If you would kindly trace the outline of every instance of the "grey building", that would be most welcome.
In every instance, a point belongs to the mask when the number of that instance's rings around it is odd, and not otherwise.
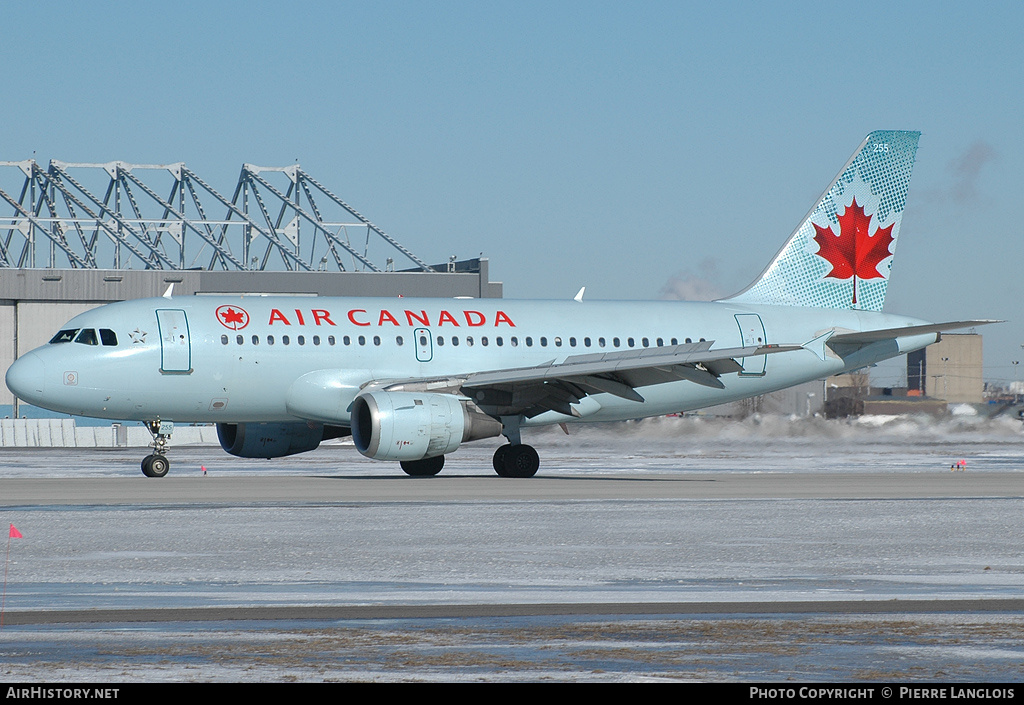
[[[244,164],[230,200],[183,164],[144,165],[116,162],[81,164],[51,161],[45,169],[33,160],[0,163],[0,224],[0,375],[24,352],[46,343],[65,321],[86,310],[111,302],[162,295],[173,283],[175,296],[226,294],[317,296],[448,297],[501,298],[502,286],[489,280],[488,259],[478,258],[429,265],[295,164],[285,167],[262,167]],[[0,391],[0,416],[53,416],[48,412],[19,404],[5,385]]]

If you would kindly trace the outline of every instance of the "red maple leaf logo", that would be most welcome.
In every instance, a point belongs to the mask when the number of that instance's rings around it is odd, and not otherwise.
[[[855,198],[843,214],[838,216],[840,231],[838,237],[830,227],[825,228],[813,223],[816,233],[813,239],[820,245],[817,255],[826,260],[833,268],[825,277],[843,280],[853,278],[853,303],[856,304],[856,279],[876,279],[885,277],[878,269],[878,265],[891,254],[890,249],[893,239],[891,232],[895,224],[875,229],[874,233],[869,233],[871,216],[864,213],[864,208],[858,205]]]
[[[227,306],[221,306],[216,310],[216,314],[219,321],[226,327],[233,330],[239,330],[247,326],[249,319],[248,313],[243,309],[239,307]]]

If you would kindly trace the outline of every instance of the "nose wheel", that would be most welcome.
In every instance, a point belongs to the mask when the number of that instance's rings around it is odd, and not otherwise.
[[[167,458],[162,455],[152,454],[145,457],[141,463],[141,468],[144,475],[148,477],[158,478],[163,477],[168,473],[170,464]]]
[[[152,447],[155,451],[143,459],[141,463],[142,472],[146,477],[159,478],[166,476],[169,470],[170,464],[166,454],[169,449],[169,442],[170,436],[173,431],[173,422],[152,421],[145,424],[153,437]]]

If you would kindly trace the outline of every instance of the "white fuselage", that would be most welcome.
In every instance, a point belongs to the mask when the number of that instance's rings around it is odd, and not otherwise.
[[[111,419],[233,423],[314,421],[346,425],[349,405],[364,384],[391,380],[426,379],[535,366],[575,356],[714,340],[712,349],[771,344],[803,345],[828,332],[867,331],[917,325],[925,322],[905,316],[850,310],[687,302],[517,301],[494,299],[448,299],[196,296],[139,300],[106,305],[75,317],[64,329],[114,331],[116,344],[72,342],[49,343],[21,357],[8,372],[8,384],[22,400],[60,412]],[[765,393],[864,366],[926,346],[936,340],[934,332],[872,343],[841,359],[825,345],[744,359],[744,372],[722,375],[722,390],[684,381],[642,387],[643,402],[595,393],[575,405],[579,417],[551,411],[523,421],[523,425],[628,419],[691,410]]]

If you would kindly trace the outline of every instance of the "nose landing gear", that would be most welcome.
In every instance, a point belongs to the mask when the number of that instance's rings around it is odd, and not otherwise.
[[[147,456],[142,460],[141,467],[143,474],[149,477],[164,477],[169,470],[169,462],[165,456],[156,454],[152,454]]]
[[[141,468],[144,476],[157,478],[163,477],[168,473],[170,464],[166,456],[169,446],[170,435],[173,431],[173,422],[162,422],[158,420],[145,423],[153,438],[151,445],[155,452],[147,456],[141,461]]]

